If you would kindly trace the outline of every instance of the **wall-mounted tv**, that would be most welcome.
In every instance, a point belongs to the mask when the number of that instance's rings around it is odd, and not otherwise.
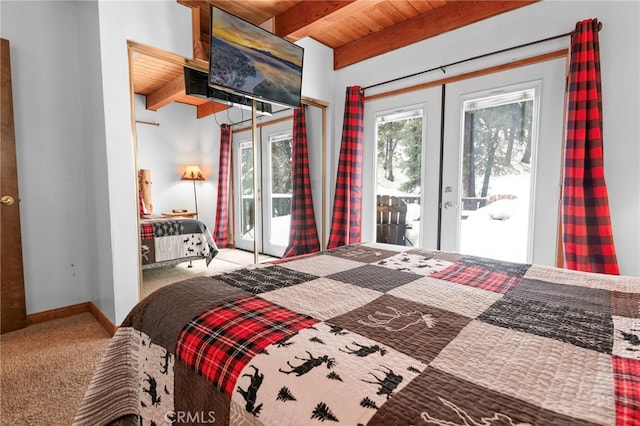
[[[210,11],[210,56],[209,85],[215,88],[245,95],[263,101],[291,107],[299,107],[301,103],[301,94],[303,59],[303,48],[212,5]]]

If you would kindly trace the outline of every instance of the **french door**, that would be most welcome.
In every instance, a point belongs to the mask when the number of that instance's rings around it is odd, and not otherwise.
[[[561,58],[459,82],[446,87],[442,182],[440,249],[517,262],[533,262],[552,266],[555,261],[560,186],[564,92],[565,59]]]
[[[365,127],[365,140],[377,143],[366,143],[363,152],[365,164],[375,165],[364,169],[364,182],[373,182],[373,191],[363,191],[363,206],[370,206],[363,209],[363,224],[371,224],[362,228],[362,241],[375,241],[422,247],[434,247],[437,243],[439,165],[434,159],[439,158],[441,111],[441,89],[438,87],[372,101],[365,103],[365,122],[374,124]],[[399,203],[404,213],[398,222],[393,215]],[[383,209],[388,200],[390,213]]]
[[[247,250],[253,251],[256,229],[260,236],[258,250],[262,253],[278,257],[282,256],[288,243],[291,214],[291,199],[292,191],[291,168],[292,136],[292,122],[288,120],[277,124],[263,126],[258,129],[259,135],[258,170],[254,170],[252,137],[251,130],[234,134],[234,153],[235,223],[236,247]],[[258,215],[254,203],[254,171],[258,178]],[[260,222],[255,226],[256,216]]]
[[[565,59],[561,58],[454,83],[448,85],[371,101],[365,105],[365,141],[376,141],[365,145],[365,182],[372,182],[362,199],[371,216],[363,216],[363,240],[391,239],[390,243],[433,248],[518,262],[531,262],[553,265],[555,261],[561,163],[564,93]],[[380,198],[381,193],[393,196],[407,212],[405,223],[401,228],[405,238],[380,234],[380,202],[387,203],[387,198]],[[419,136],[422,152],[413,151]],[[424,127],[417,133],[417,125]]]

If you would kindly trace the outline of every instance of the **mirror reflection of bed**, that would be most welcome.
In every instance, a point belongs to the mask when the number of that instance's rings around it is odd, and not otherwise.
[[[151,171],[147,169],[138,170],[140,228],[140,242],[142,273],[140,293],[141,298],[168,284],[197,276],[210,276],[254,263],[254,253],[230,248],[218,248],[211,234],[212,228],[198,219],[190,209],[174,209],[160,213],[154,209]],[[261,255],[260,262],[271,260],[271,256]]]
[[[160,213],[154,209],[151,169],[139,169],[138,174],[140,226],[140,242],[142,273],[141,297],[145,297],[162,286],[196,276],[208,276],[253,263],[253,254],[236,249],[219,249],[213,238],[211,228],[197,218],[197,204],[195,212],[185,209],[175,209]],[[270,256],[263,256],[263,260],[269,260]]]

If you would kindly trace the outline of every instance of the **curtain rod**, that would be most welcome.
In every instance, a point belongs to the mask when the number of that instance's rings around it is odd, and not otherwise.
[[[136,120],[136,123],[142,124],[146,124],[156,126],[160,126],[160,123],[154,122],[144,121],[140,120]]]
[[[542,39],[511,47],[483,54],[436,67],[400,77],[378,83],[362,88],[364,90],[406,79],[430,72],[440,70],[444,73],[447,73],[445,68],[483,58],[497,54],[526,47],[533,45],[550,41],[575,34],[575,30],[566,33]],[[602,29],[603,25],[602,22],[598,22],[598,32]]]

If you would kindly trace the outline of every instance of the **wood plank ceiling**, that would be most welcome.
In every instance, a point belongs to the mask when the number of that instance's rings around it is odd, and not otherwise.
[[[209,31],[210,5],[214,5],[250,22],[268,29],[277,35],[294,42],[305,37],[310,37],[334,50],[334,69],[339,69],[408,45],[538,1],[534,0],[362,0],[340,1],[288,0],[176,0],[181,4],[191,8],[193,29],[193,59],[206,66],[209,46]],[[182,69],[165,65],[140,55],[134,63],[134,92],[147,95],[147,105],[154,109],[173,101],[183,102],[198,106],[198,117],[207,115],[225,107],[206,104],[211,102],[197,98],[191,98],[179,93],[179,78],[182,74]],[[150,103],[149,94],[153,94]]]

